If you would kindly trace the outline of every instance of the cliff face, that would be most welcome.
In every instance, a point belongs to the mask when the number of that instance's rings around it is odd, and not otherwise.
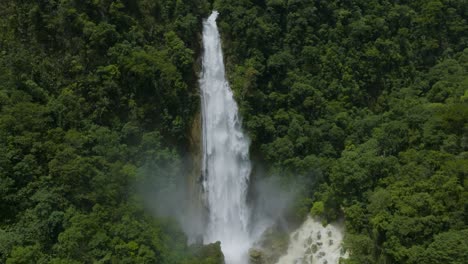
[[[190,160],[191,158],[191,170],[188,179],[188,184],[190,191],[197,191],[197,192],[201,191],[201,182],[202,154],[202,150],[201,117],[199,112],[195,114],[191,127],[189,138],[189,150],[191,155]]]
[[[202,137],[201,116],[199,111],[194,116],[191,127],[189,136],[190,166],[190,170],[187,177],[188,195],[189,199],[188,204],[189,213],[196,227],[188,234],[190,242],[196,242],[201,240],[204,231],[204,227],[203,223],[205,223],[206,211],[203,200],[202,177],[201,171],[202,169]]]

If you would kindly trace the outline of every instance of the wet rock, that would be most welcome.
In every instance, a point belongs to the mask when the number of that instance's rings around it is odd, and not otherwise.
[[[314,245],[312,245],[311,249],[313,254],[314,254],[318,251],[318,247],[315,243]]]
[[[299,233],[297,231],[293,236],[294,241],[295,240],[298,240]]]
[[[262,257],[262,252],[260,250],[256,249],[250,249],[249,252],[249,264],[263,264]]]
[[[294,264],[302,264],[302,258],[300,258],[295,260],[294,259]]]
[[[324,257],[326,254],[326,253],[322,251],[318,253],[317,257],[320,258]]]
[[[277,262],[281,255],[284,255],[287,251],[288,246],[289,242],[289,234],[283,230],[280,229],[275,226],[265,231],[258,243],[257,241],[256,247],[261,253],[262,264],[268,264]],[[294,235],[298,235],[297,231]]]

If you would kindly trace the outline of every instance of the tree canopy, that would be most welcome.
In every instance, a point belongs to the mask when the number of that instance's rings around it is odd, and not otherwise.
[[[432,0],[428,1],[288,1],[278,0],[256,1],[233,1],[217,0],[214,5],[220,12],[220,25],[229,76],[247,128],[253,142],[252,150],[257,158],[270,165],[272,173],[281,175],[289,181],[300,179],[304,183],[303,198],[310,207],[312,215],[319,215],[329,221],[344,217],[347,230],[347,244],[351,257],[344,263],[460,263],[468,261],[466,244],[460,240],[467,228],[468,122],[468,74],[468,6],[465,1]]]
[[[228,77],[243,118],[243,124],[252,141],[251,152],[256,161],[268,168],[270,174],[280,175],[284,183],[301,182],[301,195],[297,202],[297,215],[302,216],[309,212],[327,221],[344,218],[346,226],[346,248],[351,256],[343,263],[406,263],[455,264],[467,263],[468,150],[468,6],[464,0],[370,0],[213,0],[46,0],[26,1],[1,0],[0,8],[0,263],[202,263],[223,263],[219,243],[203,246],[187,246],[187,238],[173,219],[154,217],[145,210],[137,189],[148,171],[164,172],[167,182],[183,174],[183,154],[188,151],[190,127],[199,110],[198,80],[202,20],[214,8],[220,12],[219,21]]]
[[[201,26],[201,20],[210,10],[206,1],[167,1],[99,0],[17,1],[7,0],[0,3],[0,243],[0,263],[213,263],[213,257],[220,252],[219,245],[197,250],[188,248],[185,236],[173,221],[153,217],[145,210],[136,190],[142,169],[147,163],[166,162],[175,167],[181,160],[180,151],[188,141],[187,131],[198,108],[198,97],[194,64],[200,49],[197,39]]]

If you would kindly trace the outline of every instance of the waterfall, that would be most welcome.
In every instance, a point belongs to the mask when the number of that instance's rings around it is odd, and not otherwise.
[[[203,160],[202,170],[204,197],[208,212],[208,222],[203,239],[205,244],[220,241],[222,250],[227,264],[247,264],[247,252],[252,244],[248,229],[250,214],[246,200],[251,164],[249,158],[249,140],[242,130],[237,105],[233,98],[233,94],[226,79],[220,38],[216,22],[218,12],[214,11],[203,24],[203,42],[204,50],[202,62],[202,75],[200,81],[202,104]]]

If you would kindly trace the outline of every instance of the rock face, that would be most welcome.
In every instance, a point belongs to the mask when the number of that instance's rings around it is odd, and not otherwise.
[[[201,117],[199,111],[194,117],[191,127],[189,140],[190,162],[190,172],[187,178],[187,180],[189,203],[188,210],[190,210],[189,214],[196,226],[190,234],[186,234],[189,236],[189,243],[201,242],[204,231],[203,227],[206,220],[206,210],[204,206],[203,197],[201,167],[202,167],[201,124]]]
[[[262,259],[262,252],[259,250],[255,249],[251,249],[249,252],[249,264],[262,264],[264,263]]]
[[[289,246],[286,254],[281,257],[276,264],[338,264],[341,258],[347,258],[347,253],[343,251],[342,247],[343,231],[342,227],[336,224],[328,225],[323,227],[320,221],[314,219],[309,217],[302,225],[299,229],[290,234]]]
[[[189,184],[188,184],[190,192],[196,192],[196,194],[200,194],[201,188],[201,167],[202,157],[201,134],[201,117],[199,111],[194,117],[191,127],[190,135],[189,140],[189,148],[191,156],[190,157],[191,167],[191,171],[190,175],[188,179]],[[198,195],[199,196],[190,196],[198,199],[202,196]]]
[[[275,263],[280,257],[282,255],[286,253],[288,246],[288,241],[289,237],[286,231],[275,226],[272,226],[263,233],[259,241],[256,242],[254,246],[249,252],[250,259],[249,260],[249,264],[268,264]]]

